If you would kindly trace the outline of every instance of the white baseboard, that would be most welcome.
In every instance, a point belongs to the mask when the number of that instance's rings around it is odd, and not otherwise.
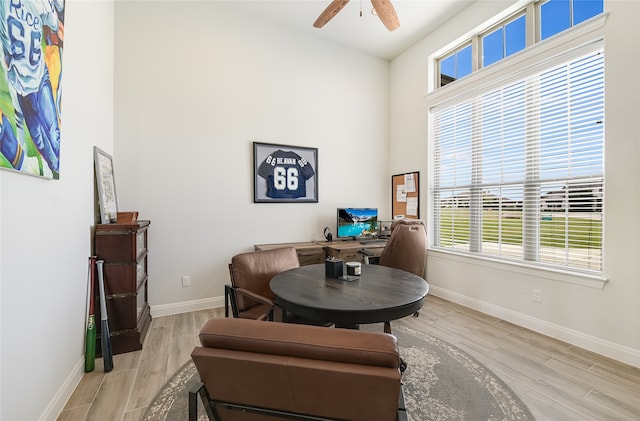
[[[64,408],[70,398],[84,375],[85,360],[83,355],[63,383],[38,419],[38,421],[55,421]]]
[[[640,367],[640,350],[635,349],[612,342],[527,315],[451,291],[431,285],[429,294],[439,297],[515,324],[545,335],[568,343],[633,366]]]
[[[154,305],[150,306],[151,317],[157,317],[166,316],[196,311],[222,307],[224,306],[224,296],[216,297],[168,304],[160,305]]]

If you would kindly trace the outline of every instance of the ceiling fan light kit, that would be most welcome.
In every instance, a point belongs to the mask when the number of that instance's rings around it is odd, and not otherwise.
[[[390,0],[371,0],[375,13],[390,32],[396,29],[400,26],[399,18]],[[313,26],[317,28],[321,28],[340,12],[340,11],[350,0],[333,0],[325,10],[321,14],[314,23]]]

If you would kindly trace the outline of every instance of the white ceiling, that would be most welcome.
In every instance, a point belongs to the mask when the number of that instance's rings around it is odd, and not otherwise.
[[[454,16],[476,0],[391,0],[400,20],[400,27],[393,32],[389,32],[378,18],[371,13],[372,7],[370,0],[352,0],[330,21],[322,28],[316,28],[312,26],[315,20],[331,2],[331,0],[237,0],[229,3],[245,12],[257,15],[269,20],[361,51],[390,61]]]

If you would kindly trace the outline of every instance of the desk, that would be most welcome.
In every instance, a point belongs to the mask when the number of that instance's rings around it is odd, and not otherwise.
[[[284,243],[268,244],[254,245],[255,251],[269,250],[287,247],[294,247],[298,255],[300,265],[318,264],[324,262],[326,255],[325,257],[324,243],[318,242],[299,242],[295,243]]]
[[[384,248],[385,243],[377,242],[364,244],[359,241],[345,241],[339,240],[332,242],[320,241],[289,243],[281,243],[253,245],[256,251],[287,247],[295,247],[298,254],[300,265],[318,264],[324,262],[325,258],[330,257],[338,258],[344,261],[357,261],[365,263],[369,263],[369,258],[374,264]],[[362,252],[363,249],[367,249],[367,253]]]
[[[322,243],[325,249],[326,257],[334,257],[342,260],[346,262],[349,261],[356,261],[365,263],[369,262],[364,260],[366,255],[361,251],[366,248],[371,254],[377,253],[378,258],[386,244],[385,242],[365,243],[358,241],[335,241],[331,242]]]
[[[411,273],[396,269],[377,265],[362,265],[362,274],[359,280],[349,281],[325,277],[325,264],[315,264],[292,269],[274,276],[270,282],[270,286],[275,295],[275,302],[284,309],[311,320],[334,323],[338,326],[351,326],[370,323],[386,322],[404,317],[415,313],[422,307],[424,298],[428,294],[429,287],[425,280]]]

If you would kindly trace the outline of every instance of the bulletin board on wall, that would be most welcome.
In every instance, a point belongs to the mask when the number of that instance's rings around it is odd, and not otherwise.
[[[415,219],[420,219],[419,208],[419,171],[400,174],[392,175],[392,215],[393,219],[400,219],[404,218]]]

